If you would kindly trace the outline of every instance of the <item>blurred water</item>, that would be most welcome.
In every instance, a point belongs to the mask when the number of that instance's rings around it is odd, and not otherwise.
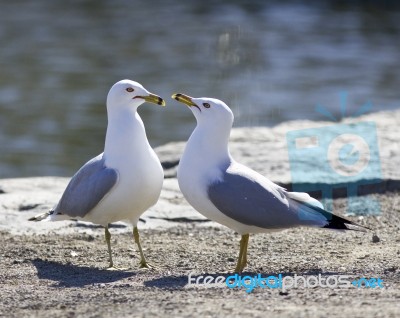
[[[111,1],[34,1],[1,2],[0,8],[0,177],[10,177],[44,175],[72,175],[84,162],[102,151],[106,126],[105,98],[110,86],[120,79],[129,78],[140,82],[151,91],[164,97],[168,103],[166,109],[145,103],[139,111],[145,123],[150,143],[155,146],[171,141],[187,139],[196,123],[189,110],[168,98],[174,92],[183,92],[197,97],[208,96],[223,99],[232,107],[236,117],[235,126],[273,125],[282,121],[300,118],[318,120],[324,117],[314,109],[317,103],[323,105],[336,116],[340,117],[339,91],[348,91],[347,112],[351,114],[367,101],[373,102],[373,111],[400,107],[400,13],[384,2],[365,1],[366,5],[343,5],[343,1],[322,1],[309,5],[291,1],[264,2],[260,1],[214,1],[210,2],[156,1],[146,2],[117,0]]]

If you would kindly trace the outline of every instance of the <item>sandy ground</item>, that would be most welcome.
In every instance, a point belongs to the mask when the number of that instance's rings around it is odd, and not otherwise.
[[[389,185],[379,189],[387,192],[374,197],[380,200],[381,212],[379,216],[351,217],[356,221],[375,230],[366,233],[349,231],[345,233],[319,229],[300,228],[266,234],[251,235],[248,254],[249,263],[245,275],[266,277],[272,275],[316,277],[320,274],[323,280],[335,278],[339,275],[348,275],[352,280],[360,278],[381,278],[384,288],[357,288],[351,284],[348,288],[294,288],[286,290],[259,287],[248,293],[242,288],[229,289],[226,285],[209,287],[188,285],[188,274],[228,277],[235,264],[239,247],[239,236],[232,231],[205,220],[187,204],[179,190],[176,178],[176,167],[185,143],[169,143],[156,150],[167,172],[159,203],[141,216],[145,222],[138,223],[147,259],[158,267],[154,270],[138,269],[138,255],[131,236],[131,229],[119,221],[111,228],[114,260],[115,264],[129,270],[107,271],[107,251],[102,228],[83,222],[32,223],[27,219],[52,207],[58,200],[69,179],[48,177],[0,180],[0,317],[196,317],[229,316],[294,317],[400,317],[400,181],[399,159],[400,111],[368,114],[357,120],[376,122],[379,148],[379,160],[382,170],[382,184]],[[293,130],[332,125],[328,123],[302,121],[285,123],[273,128],[241,128],[232,130],[231,151],[236,159],[275,181],[290,185],[291,176],[289,166],[286,133]],[[343,215],[348,200],[341,198],[334,201],[334,212]],[[311,160],[306,171],[315,171],[315,160]]]
[[[47,234],[31,235],[13,235],[3,229],[0,233],[2,244],[0,255],[0,279],[1,283],[0,316],[5,317],[121,317],[144,316],[154,317],[169,316],[202,317],[215,316],[314,317],[400,317],[400,196],[396,193],[376,196],[381,201],[382,213],[379,217],[351,218],[372,228],[374,232],[350,232],[342,233],[327,230],[302,228],[251,236],[249,246],[249,264],[245,274],[254,275],[309,275],[328,277],[332,275],[348,275],[352,277],[382,278],[384,288],[324,288],[320,287],[287,289],[256,288],[248,294],[243,288],[188,286],[188,274],[192,272],[195,276],[207,274],[228,276],[236,261],[239,238],[233,231],[222,227],[209,226],[205,223],[190,222],[165,229],[145,229],[141,231],[142,241],[148,260],[158,267],[154,270],[137,269],[138,255],[129,232],[116,233],[112,238],[114,259],[117,266],[130,268],[124,271],[107,271],[107,252],[102,229],[90,227],[87,232],[83,231],[68,234],[51,231]],[[343,211],[346,199],[337,199],[334,204],[338,212]],[[379,237],[372,239],[374,233]]]

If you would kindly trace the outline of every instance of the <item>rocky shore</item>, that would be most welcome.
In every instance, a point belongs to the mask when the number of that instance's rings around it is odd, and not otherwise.
[[[47,210],[57,202],[69,179],[57,177],[38,177],[15,179],[0,179],[0,236],[2,243],[0,254],[0,274],[1,284],[0,317],[66,317],[191,316],[195,315],[208,316],[265,316],[266,311],[270,317],[324,317],[329,316],[378,317],[397,317],[400,313],[400,164],[400,110],[370,114],[338,123],[299,121],[289,122],[273,127],[235,128],[232,133],[230,148],[234,158],[289,189],[296,188],[291,171],[294,163],[290,155],[289,141],[291,132],[308,129],[318,129],[318,133],[325,134],[332,127],[355,127],[361,136],[377,136],[376,144],[371,147],[369,163],[375,170],[351,181],[360,188],[357,195],[367,195],[379,203],[379,213],[351,216],[350,218],[373,229],[367,233],[340,233],[315,229],[295,229],[267,234],[250,236],[248,275],[266,274],[271,275],[320,275],[325,278],[331,275],[348,275],[352,277],[380,277],[384,282],[384,288],[294,288],[287,291],[259,288],[248,294],[241,288],[231,289],[219,287],[208,288],[188,285],[187,275],[192,272],[196,274],[225,275],[234,265],[238,250],[238,236],[230,230],[207,220],[189,206],[180,193],[176,177],[176,170],[185,142],[170,143],[156,149],[165,169],[165,183],[159,202],[143,215],[139,224],[146,255],[158,268],[154,270],[137,270],[138,256],[131,237],[131,226],[120,221],[111,228],[116,264],[130,270],[113,272],[103,270],[107,263],[107,254],[102,228],[88,223],[71,221],[34,223],[26,221],[29,217]],[[333,210],[339,214],[345,214],[348,209],[347,191],[341,184],[334,192]],[[312,173],[321,169],[319,158],[308,160],[304,157],[299,157],[303,170]],[[325,175],[316,173],[312,182],[333,186],[337,180],[334,174]],[[366,122],[374,123],[375,131],[358,124]],[[361,178],[376,177],[373,183]]]

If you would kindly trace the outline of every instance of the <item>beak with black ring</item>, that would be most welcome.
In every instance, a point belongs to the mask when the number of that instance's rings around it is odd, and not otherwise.
[[[177,94],[173,94],[171,97],[176,100],[187,105],[189,107],[195,107],[197,108],[201,111],[200,107],[195,103],[193,102],[193,98],[187,95],[182,94],[178,93]]]
[[[147,102],[164,106],[166,105],[165,101],[160,97],[154,94],[149,93],[149,95],[145,96],[137,96],[134,98],[139,98],[143,99]]]

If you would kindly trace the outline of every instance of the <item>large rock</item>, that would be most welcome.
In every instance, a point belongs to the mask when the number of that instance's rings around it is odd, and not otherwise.
[[[84,222],[79,222],[77,227],[75,221],[45,222],[32,222],[27,219],[37,214],[46,212],[56,204],[68,183],[69,178],[53,177],[37,177],[32,178],[4,179],[0,180],[0,185],[5,193],[0,195],[0,231],[6,231],[15,234],[43,234],[53,230],[62,233],[69,233],[75,231],[90,233],[92,229],[98,227],[90,223]],[[201,224],[205,224],[210,223],[204,217],[190,207],[180,192],[176,178],[165,180],[161,196],[157,204],[143,214],[139,223],[139,228],[160,227],[167,227],[174,226],[178,224],[186,224],[195,222]],[[132,231],[131,227],[122,222],[117,222],[114,226],[113,232],[124,231]]]
[[[363,138],[377,135],[377,150],[374,144],[370,145],[372,152],[379,151],[379,162],[374,161],[370,162],[373,166],[382,168],[381,179],[400,180],[400,171],[398,167],[400,163],[400,111],[390,111],[370,114],[355,118],[347,118],[338,123],[330,122],[296,121],[286,122],[272,128],[264,127],[236,128],[232,130],[230,141],[230,150],[233,157],[238,161],[254,169],[275,182],[286,184],[290,184],[292,180],[288,154],[287,134],[298,132],[308,129],[314,129],[322,135],[330,134],[333,136],[348,133],[345,126],[352,126],[354,131]],[[155,148],[162,161],[166,161],[166,177],[176,177],[176,167],[184,148],[185,142],[174,142]],[[302,161],[304,168],[307,172],[327,170],[326,158],[317,158],[305,162],[301,156],[291,162]],[[329,178],[334,182],[334,173],[326,174],[313,174],[314,182],[326,182]],[[362,125],[366,122],[370,122],[376,124],[376,130],[370,128],[371,126]],[[320,146],[324,149],[328,149],[329,143]],[[306,178],[303,182],[307,182]]]
[[[371,144],[369,164],[373,166],[372,175],[376,175],[379,179],[365,191],[369,193],[376,191],[397,190],[399,186],[400,174],[400,149],[399,145],[400,133],[400,110],[370,114],[354,119],[347,119],[340,123],[300,121],[287,122],[272,128],[261,127],[232,129],[230,150],[236,160],[251,167],[272,180],[291,188],[292,176],[290,167],[300,163],[303,172],[300,176],[300,182],[336,184],[337,175],[330,170],[325,157],[321,156],[310,157],[306,155],[295,156],[290,164],[287,137],[298,130],[300,136],[308,129],[320,128],[310,132],[320,134],[319,140],[323,140],[325,136],[336,136],[350,131],[366,138]],[[67,184],[69,178],[45,177],[36,178],[6,179],[0,180],[0,230],[11,232],[16,234],[27,233],[44,233],[51,231],[66,233],[70,231],[81,231],[89,233],[94,226],[84,222],[79,222],[77,227],[74,221],[54,222],[27,222],[29,217],[46,211],[56,204]],[[158,203],[143,215],[139,227],[164,227],[194,223],[217,226],[214,222],[209,222],[192,208],[188,204],[180,193],[176,177],[176,168],[184,148],[185,142],[168,143],[156,149],[165,169],[166,177],[161,197]],[[115,231],[131,231],[131,228],[121,222],[115,225]],[[368,137],[377,136],[377,147]],[[358,156],[363,154],[352,153],[350,148],[347,154]],[[361,171],[360,177],[356,174],[354,180],[365,177]],[[365,122],[372,122],[376,127],[372,126],[364,125]],[[327,146],[320,143],[321,147],[326,150]],[[381,173],[375,170],[381,166]],[[379,153],[379,157],[373,155]]]

